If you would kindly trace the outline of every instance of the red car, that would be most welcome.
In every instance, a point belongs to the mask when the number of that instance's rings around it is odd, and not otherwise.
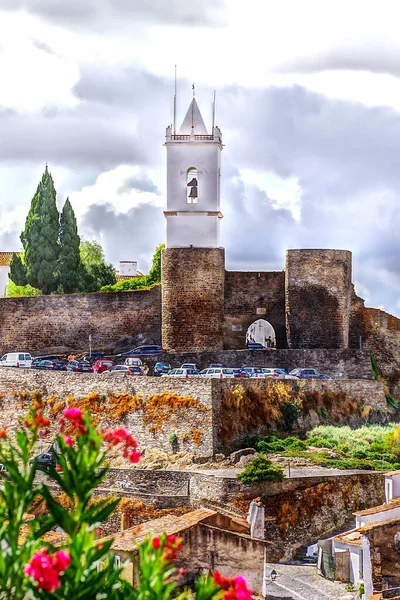
[[[114,364],[112,360],[108,360],[100,359],[95,362],[93,366],[93,372],[96,373],[102,373],[105,371],[110,369]]]

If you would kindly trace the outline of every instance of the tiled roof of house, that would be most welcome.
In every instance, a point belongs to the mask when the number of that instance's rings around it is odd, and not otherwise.
[[[360,529],[355,529],[348,531],[338,535],[333,538],[334,539],[342,543],[348,544],[349,545],[362,546],[362,535],[359,530]]]
[[[385,512],[392,509],[400,507],[400,498],[394,498],[388,503],[353,513],[356,516],[365,516],[379,513],[381,512]]]
[[[9,266],[13,253],[14,252],[0,252],[0,266]],[[15,254],[19,255],[23,254],[20,252],[15,252]]]
[[[168,535],[176,535],[198,524],[207,518],[216,514],[216,511],[201,508],[178,517],[173,515],[167,515],[163,517],[149,521],[123,531],[115,536],[111,549],[115,551],[135,552],[138,545],[144,541],[151,533],[160,534],[164,532]]]
[[[63,533],[56,532],[51,530],[46,533],[40,538],[43,542],[51,544],[56,547],[62,544],[67,542],[69,538],[67,534]],[[29,526],[23,525],[19,534],[18,540],[18,544],[21,545],[25,544],[26,539],[30,532]]]
[[[396,524],[396,523],[400,525],[400,516],[396,517],[395,517],[385,520],[369,523],[359,528],[358,531],[362,534],[367,532],[376,528],[383,527],[387,525]]]

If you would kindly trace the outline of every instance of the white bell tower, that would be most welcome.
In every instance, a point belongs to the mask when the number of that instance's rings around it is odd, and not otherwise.
[[[181,127],[177,135],[169,125],[166,130],[167,166],[167,206],[164,212],[167,223],[166,248],[219,248],[219,228],[220,220],[223,216],[220,211],[220,170],[222,143],[221,130],[213,124],[211,135],[207,131],[194,96]]]

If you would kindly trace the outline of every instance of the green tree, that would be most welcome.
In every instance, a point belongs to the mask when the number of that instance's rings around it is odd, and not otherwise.
[[[18,286],[10,279],[8,283],[6,293],[7,297],[36,296],[41,295],[40,290],[32,287],[28,284],[24,286]]]
[[[84,292],[92,292],[99,291],[103,286],[116,284],[116,277],[115,270],[112,264],[106,263],[104,253],[100,244],[95,241],[82,241],[80,247],[80,258],[81,262],[80,277],[80,289]]]
[[[151,286],[161,283],[161,255],[162,251],[165,247],[164,243],[156,247],[152,260],[152,265],[148,275],[133,277],[135,278],[120,281],[113,285],[103,286],[102,291],[108,291],[115,292],[133,290],[141,290],[150,289]]]
[[[59,237],[60,249],[58,266],[59,280],[60,285],[64,293],[71,293],[78,290],[79,282],[79,275],[81,262],[80,253],[80,242],[75,215],[71,204],[68,197],[62,211],[60,221],[60,230]]]
[[[56,193],[52,177],[47,166],[31,203],[24,230],[21,235],[21,239],[24,249],[24,256],[28,283],[33,287],[41,290],[43,294],[48,294],[57,289],[58,280],[57,267],[59,252],[59,215],[56,203]]]
[[[152,260],[152,265],[148,276],[147,277],[147,283],[148,285],[157,283],[161,283],[161,257],[162,251],[165,247],[165,242],[157,246],[154,253]]]
[[[13,253],[10,263],[10,271],[8,275],[9,279],[17,286],[26,286],[27,282],[27,276],[26,267],[21,258],[19,254]]]

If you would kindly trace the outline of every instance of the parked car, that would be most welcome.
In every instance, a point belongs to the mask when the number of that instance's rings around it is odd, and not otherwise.
[[[233,368],[234,377],[247,378],[251,377],[250,373],[249,373],[241,368]]]
[[[295,376],[288,374],[286,370],[281,368],[261,368],[264,373],[266,378],[270,378],[289,379],[298,379]]]
[[[228,378],[234,378],[234,374],[233,369],[227,368],[207,368],[200,372],[200,377],[207,378],[221,378],[219,379]]]
[[[56,468],[55,467],[57,466],[57,462],[56,457],[53,453],[47,452],[49,453],[42,453],[36,457],[35,457],[29,461],[29,464],[37,463],[38,468],[46,469],[50,467]]]
[[[32,362],[32,366],[35,361],[48,360],[53,361],[57,361],[62,362],[61,358],[60,356],[52,355],[42,355],[44,356],[39,356],[33,359]]]
[[[125,359],[124,364],[130,366],[136,366],[143,367],[143,364],[140,358],[136,357],[129,357]]]
[[[154,367],[153,371],[153,375],[156,376],[160,376],[164,374],[168,374],[172,369],[171,365],[169,363],[157,362]]]
[[[292,370],[289,374],[296,377],[296,378],[305,379],[313,378],[326,379],[332,379],[332,377],[328,375],[324,374],[321,374],[318,370],[314,369],[302,368],[297,368]]]
[[[260,343],[248,343],[246,346],[247,349],[252,350],[262,350],[267,349]]]
[[[125,375],[144,376],[143,371],[141,367],[137,366],[120,365],[116,365],[103,372],[103,374],[107,374],[109,373],[115,375]]]
[[[198,372],[200,372],[200,370],[197,364],[193,363],[183,363],[180,368],[183,369],[190,369],[195,370]]]
[[[12,353],[8,353],[2,356],[0,362],[0,366],[5,367],[12,367],[29,368],[31,367],[32,359],[31,355],[29,353],[21,352],[14,352]]]
[[[101,359],[96,361],[93,365],[93,372],[96,373],[101,373],[113,367],[114,365],[113,361],[111,360],[110,360]]]
[[[160,376],[164,377],[187,378],[198,377],[199,373],[197,369],[176,368],[178,369],[173,369],[166,374]]]
[[[32,361],[31,368],[45,370],[53,370],[64,371],[66,370],[66,366],[64,362],[53,360],[39,360],[35,359],[37,360]]]
[[[138,355],[157,354],[165,352],[165,351],[161,346],[157,345],[143,345],[135,348],[129,351],[119,354],[117,355],[120,356],[129,356]]]
[[[66,368],[67,371],[80,372],[93,372],[93,370],[92,366],[89,362],[74,360],[72,360],[67,363]]]
[[[83,361],[87,361],[93,363],[100,359],[104,357],[104,353],[102,352],[93,352],[91,353],[87,352],[78,358],[78,360]]]
[[[264,374],[262,369],[261,368],[247,367],[243,367],[243,371],[247,372],[251,378],[265,378],[265,374]]]

